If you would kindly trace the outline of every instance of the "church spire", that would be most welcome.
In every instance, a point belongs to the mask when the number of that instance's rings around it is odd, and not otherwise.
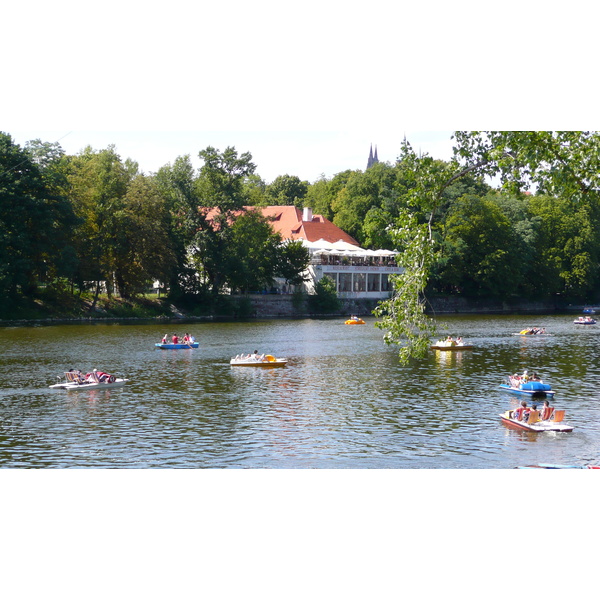
[[[377,146],[375,146],[375,151],[373,154],[373,145],[371,144],[369,156],[367,166],[367,170],[375,164],[379,162],[379,161],[377,153]]]

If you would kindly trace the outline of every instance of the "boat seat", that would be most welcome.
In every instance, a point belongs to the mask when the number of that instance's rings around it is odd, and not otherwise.
[[[531,410],[528,417],[527,424],[531,424],[535,423],[539,421],[539,411],[537,410]]]
[[[554,412],[554,416],[553,420],[554,422],[558,422],[562,421],[564,417],[565,411],[564,409],[560,410],[555,410]]]
[[[549,406],[544,408],[541,419],[544,420],[549,420],[552,416],[554,411],[554,407]]]
[[[65,372],[65,378],[67,382],[72,383],[85,383],[85,377],[79,373],[71,371],[67,371],[69,372]]]

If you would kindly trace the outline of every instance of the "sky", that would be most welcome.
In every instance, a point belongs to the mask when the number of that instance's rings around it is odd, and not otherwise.
[[[393,163],[399,154],[401,142],[405,135],[414,148],[443,159],[451,158],[452,150],[451,132],[403,132],[383,131],[373,140],[365,134],[346,132],[307,131],[235,132],[200,131],[196,132],[108,131],[72,131],[68,132],[35,130],[9,132],[17,144],[24,145],[28,140],[40,139],[45,142],[57,142],[69,154],[77,154],[88,145],[98,150],[113,144],[122,159],[130,158],[138,162],[140,169],[146,173],[156,172],[159,168],[174,161],[178,156],[189,155],[195,167],[202,165],[197,153],[210,145],[222,151],[229,146],[235,147],[239,154],[249,151],[257,167],[256,171],[268,184],[280,175],[295,175],[312,183],[323,175],[328,178],[347,169],[365,169],[371,147],[377,149],[379,161]]]
[[[403,3],[380,0],[367,6],[354,0],[311,0],[292,6],[271,0],[219,3],[174,1],[167,6],[154,1],[110,0],[93,7],[69,0],[50,3],[33,0],[1,9],[6,27],[0,40],[3,62],[0,78],[0,128],[21,144],[33,139],[60,143],[67,153],[76,153],[89,145],[99,150],[113,143],[122,158],[133,158],[147,174],[187,153],[199,167],[198,152],[209,145],[224,150],[228,145],[252,154],[259,175],[268,182],[285,173],[311,182],[347,169],[365,169],[371,144],[376,145],[380,161],[394,162],[405,135],[415,149],[445,160],[451,156],[451,131],[474,129],[592,129],[599,118],[587,59],[597,54],[593,36],[569,34],[573,25],[581,26],[576,18],[547,6],[540,15],[535,2],[510,2],[490,20],[478,2],[463,1],[406,7]],[[522,34],[518,45],[509,42],[504,32],[515,26],[510,7],[518,7]],[[475,24],[468,25],[464,11],[471,11]],[[574,92],[585,80],[586,93]],[[546,43],[554,35],[561,44]],[[529,18],[537,27],[524,28]]]

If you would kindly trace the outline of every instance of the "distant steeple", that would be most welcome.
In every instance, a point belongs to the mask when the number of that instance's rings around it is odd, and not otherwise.
[[[373,154],[373,145],[371,144],[369,156],[367,166],[367,170],[375,164],[379,162],[379,161],[377,153],[377,146],[375,146],[375,151]]]

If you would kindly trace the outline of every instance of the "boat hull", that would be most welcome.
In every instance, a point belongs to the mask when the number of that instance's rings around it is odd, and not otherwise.
[[[573,427],[563,423],[556,423],[552,421],[539,421],[533,424],[529,424],[525,422],[515,420],[509,417],[510,410],[504,413],[499,415],[503,424],[514,429],[535,432],[569,432],[573,431]]]
[[[468,345],[443,346],[434,345],[430,347],[432,350],[449,351],[455,351],[472,350],[474,346]]]
[[[345,323],[347,325],[360,325],[365,324],[365,321],[361,319],[357,319],[359,320],[346,320]]]
[[[117,378],[113,383],[100,383],[94,382],[77,384],[79,383],[63,382],[49,386],[50,388],[55,389],[77,390],[96,389],[106,389],[122,387],[130,380]]]
[[[169,349],[186,349],[199,348],[199,343],[197,342],[187,344],[168,344],[156,343],[155,346],[156,348],[168,350]]]
[[[552,396],[556,393],[550,389],[547,390],[543,389],[527,389],[515,388],[507,384],[500,384],[500,388],[504,390],[512,393],[541,398],[548,396]]]
[[[279,367],[284,367],[288,362],[286,358],[278,358],[268,355],[265,360],[245,359],[239,359],[233,358],[229,361],[231,366],[249,367],[268,368]]]

